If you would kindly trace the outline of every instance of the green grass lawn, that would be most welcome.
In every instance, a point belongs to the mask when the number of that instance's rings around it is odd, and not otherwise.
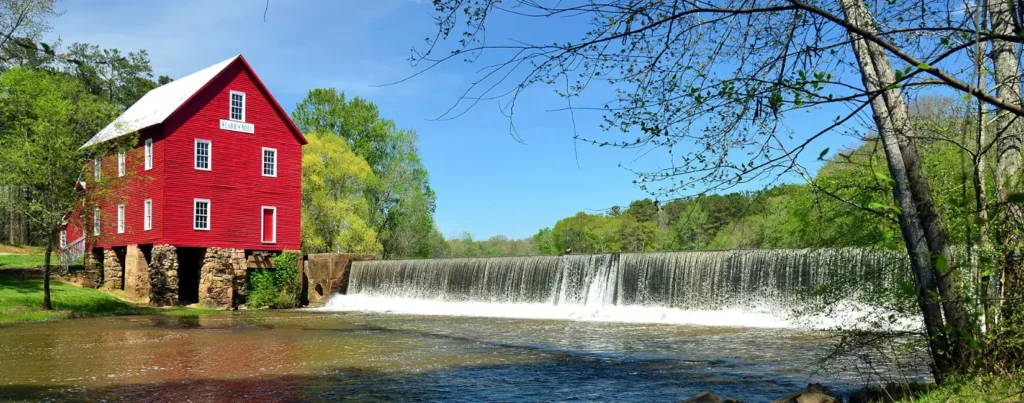
[[[44,256],[40,254],[3,254],[0,251],[0,270],[7,269],[29,269],[44,265]],[[51,255],[51,264],[57,264],[57,255]]]
[[[51,321],[79,317],[124,315],[161,314],[180,316],[227,312],[207,309],[182,308],[178,307],[164,309],[142,306],[123,301],[113,296],[95,289],[83,288],[51,280],[51,300],[54,310],[48,311],[41,310],[43,279],[38,277],[4,276],[0,275],[0,323],[31,322]]]

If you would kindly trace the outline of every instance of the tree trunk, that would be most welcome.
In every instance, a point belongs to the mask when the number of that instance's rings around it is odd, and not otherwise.
[[[1021,206],[1010,201],[1010,195],[1020,192],[1022,125],[1019,121],[1020,117],[1003,110],[998,110],[996,117],[997,166],[995,172],[997,202],[999,207],[996,212],[999,222],[996,232],[997,243],[1003,248],[1002,266],[1004,306],[1003,315],[1005,319],[1024,310],[1024,302],[1016,298],[1024,295],[1024,219]],[[1000,101],[1015,105],[1021,105],[1021,82],[1015,44],[1002,40],[993,40],[991,56],[993,62],[997,97]],[[988,6],[993,33],[1014,36],[1014,5],[1012,0],[988,0]]]
[[[987,116],[985,103],[979,101],[977,105],[977,134],[975,140],[975,155],[972,162],[973,167],[972,178],[976,211],[977,231],[978,268],[980,273],[979,293],[985,324],[985,331],[989,332],[995,329],[998,303],[998,281],[993,281],[994,267],[989,260],[992,250],[989,229],[988,203],[986,193],[986,178],[987,172],[984,158],[988,144]],[[977,40],[974,61],[978,90],[987,92],[987,71],[985,64],[986,42]],[[974,18],[976,31],[987,29],[987,8],[982,0],[977,3]]]
[[[47,239],[44,260],[44,278],[43,301],[43,310],[52,310],[50,291],[51,256],[53,248],[53,234],[48,234]]]
[[[890,173],[894,181],[894,199],[900,209],[899,222],[911,262],[918,298],[929,340],[929,346],[934,361],[933,374],[937,382],[941,382],[964,367],[970,352],[967,341],[973,330],[966,312],[963,299],[953,282],[955,274],[951,252],[946,242],[945,233],[930,193],[930,188],[921,168],[916,146],[911,140],[911,129],[906,106],[899,89],[889,85],[896,81],[888,58],[880,47],[851,32],[854,50],[866,90],[873,96],[871,103],[873,114],[885,152]],[[840,4],[849,23],[873,32],[874,24],[861,0],[842,0]]]

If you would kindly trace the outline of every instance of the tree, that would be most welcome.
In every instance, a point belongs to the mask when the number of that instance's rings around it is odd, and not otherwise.
[[[11,60],[22,56],[35,57],[37,48],[35,43],[50,27],[47,20],[51,17],[57,15],[54,6],[55,0],[0,0],[0,66],[7,65]]]
[[[345,94],[331,88],[310,90],[306,98],[299,103],[292,115],[297,126],[305,132],[331,133],[345,139],[352,151],[368,163],[377,179],[375,186],[364,193],[370,206],[370,223],[377,233],[378,239],[383,247],[382,254],[384,258],[409,257],[429,257],[443,249],[444,241],[436,229],[433,219],[436,198],[430,186],[427,172],[419,158],[416,134],[410,130],[398,130],[393,121],[381,118],[376,105],[361,98],[346,99]]]
[[[376,178],[365,160],[351,151],[343,139],[332,134],[306,133],[308,144],[303,147],[302,170],[303,175],[302,184],[302,249],[308,253],[338,252],[365,253],[378,253],[381,249],[376,232],[365,219],[369,216],[369,205],[364,194],[375,186]]]
[[[117,115],[117,108],[92,95],[75,79],[62,74],[13,68],[0,75],[0,121],[0,167],[0,183],[25,192],[24,203],[14,204],[20,214],[42,229],[45,239],[44,290],[44,309],[51,309],[49,279],[51,268],[51,255],[56,245],[58,236],[69,220],[74,220],[73,212],[82,208],[85,198],[76,185],[85,179],[84,170],[92,154],[102,154],[107,150],[129,144],[138,137],[126,136],[117,142],[107,142],[100,146],[106,149],[79,150],[84,143]],[[89,195],[101,196],[107,184],[89,183]]]
[[[905,97],[919,90],[956,91],[1007,116],[1024,117],[1019,91],[1019,66],[997,74],[997,80],[1017,88],[1017,95],[994,96],[974,85],[976,68],[962,68],[963,55],[983,42],[1020,44],[1019,23],[996,7],[992,32],[971,23],[982,10],[953,2],[873,2],[869,10],[863,0],[843,0],[835,4],[796,0],[744,1],[584,1],[547,4],[523,0],[511,5],[490,0],[434,0],[438,30],[425,49],[414,53],[413,63],[426,63],[425,70],[450,60],[487,61],[453,110],[455,114],[485,99],[502,98],[507,116],[514,116],[516,97],[531,85],[556,85],[571,112],[587,110],[580,102],[587,91],[613,90],[617,98],[594,108],[603,112],[605,136],[573,138],[599,146],[671,150],[683,143],[690,152],[674,155],[672,166],[638,174],[637,186],[653,194],[670,195],[693,191],[704,193],[719,191],[756,180],[799,171],[798,157],[816,140],[829,134],[855,131],[857,119],[868,119],[880,142],[891,193],[887,203],[858,207],[896,217],[907,253],[932,356],[935,379],[941,381],[974,365],[972,350],[979,331],[963,288],[963,273],[950,250],[947,229],[922,166],[915,128],[910,120]],[[556,19],[575,40],[532,43],[518,38],[495,44],[486,40],[505,37],[486,35],[489,22],[498,17]],[[838,110],[844,111],[809,132],[794,133],[786,127],[786,117],[805,110]],[[1002,178],[1020,169],[1012,151],[999,170]],[[1016,271],[1016,258],[1004,259],[1004,270]],[[1010,150],[1020,136],[999,138]],[[1007,201],[1017,185],[1004,179]],[[1001,205],[1010,223],[1018,210]],[[1012,0],[994,0],[1010,11]],[[1011,241],[1010,250],[1021,250]]]
[[[630,214],[639,222],[655,222],[657,219],[659,208],[657,202],[647,199],[632,201],[625,211],[625,214]]]
[[[62,70],[78,77],[91,92],[126,109],[148,92],[159,85],[154,81],[148,54],[144,49],[124,55],[116,48],[102,49],[98,46],[84,43],[74,43],[68,49],[63,58],[74,62],[62,63]],[[171,82],[165,75],[158,78],[162,83]]]
[[[546,227],[537,232],[533,237],[535,246],[539,254],[550,255],[554,255],[561,252],[558,248],[553,237],[553,233],[551,229]]]
[[[1015,297],[1006,299],[1003,315],[1014,321],[1024,321],[1024,317],[1012,318],[1016,315],[1024,315],[1024,303],[1017,296],[1024,296],[1024,209],[1020,200],[1011,202],[1011,194],[1020,195],[1024,190],[1021,185],[1022,153],[1024,126],[1020,121],[1024,116],[1007,108],[999,108],[996,114],[996,147],[997,167],[995,171],[997,202],[1000,206],[997,217],[1000,222],[997,231],[998,244],[1004,248],[1002,266],[1005,292]],[[1003,37],[993,39],[991,57],[993,63],[997,97],[1001,102],[1018,107],[1022,107],[1021,90],[1021,74],[1017,52],[1021,38],[1022,27],[1019,13],[1021,5],[1011,0],[986,0],[992,32]]]

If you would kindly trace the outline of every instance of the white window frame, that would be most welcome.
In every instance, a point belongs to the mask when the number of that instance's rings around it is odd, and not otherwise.
[[[119,151],[118,156],[118,176],[121,177],[125,176],[126,172],[126,151]]]
[[[212,141],[208,140],[200,139],[195,139],[194,146],[194,163],[193,165],[196,170],[212,171]],[[199,167],[199,144],[206,144],[206,149],[207,153],[206,158],[206,168]]]
[[[152,228],[152,199],[145,199],[144,202],[144,230],[149,232]]]
[[[120,204],[117,208],[117,233],[122,235],[125,231],[125,204]]]
[[[203,231],[209,231],[211,227],[211,206],[212,204],[209,199],[202,199],[196,198],[193,202],[193,229]],[[200,228],[197,226],[198,208],[198,203],[205,202],[206,204],[206,228]]]
[[[260,242],[266,244],[276,244],[277,215],[277,208],[274,206],[261,206],[261,213],[259,218],[261,223]],[[267,210],[273,210],[272,235],[272,239],[268,242],[263,240],[263,236],[265,229],[264,225],[263,214]]]
[[[229,97],[229,120],[233,121],[242,122],[246,122],[245,115],[246,117],[246,95],[244,92],[231,90]],[[233,115],[233,109],[234,107],[233,102],[235,95],[241,95],[241,115],[240,119],[235,119]]]
[[[100,181],[102,177],[102,158],[98,156],[94,158],[94,166],[93,168],[94,178],[96,181]]]
[[[67,230],[61,230],[60,232],[60,236],[59,240],[60,246],[62,249],[66,248],[68,243],[67,234]]]
[[[153,167],[153,139],[146,139],[144,144],[144,170],[151,170]]]
[[[100,212],[101,212],[99,208],[94,208],[93,227],[93,235],[98,237],[101,233],[101,223]]]
[[[261,172],[262,176],[267,177],[277,177],[277,169],[278,153],[277,149],[265,147],[263,147],[261,153]],[[268,151],[273,151],[272,172],[269,174],[267,174],[265,165],[266,153]]]

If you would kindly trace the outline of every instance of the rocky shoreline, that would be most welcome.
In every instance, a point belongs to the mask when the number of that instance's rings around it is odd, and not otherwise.
[[[890,384],[882,386],[867,387],[853,393],[847,403],[860,403],[893,402],[912,398],[917,395],[933,388],[932,384],[921,384],[899,385]],[[843,403],[843,399],[834,395],[832,391],[820,384],[810,384],[804,389],[770,401],[772,403]],[[706,391],[693,396],[687,399],[681,400],[681,403],[749,403],[733,398],[721,398],[712,392]]]

